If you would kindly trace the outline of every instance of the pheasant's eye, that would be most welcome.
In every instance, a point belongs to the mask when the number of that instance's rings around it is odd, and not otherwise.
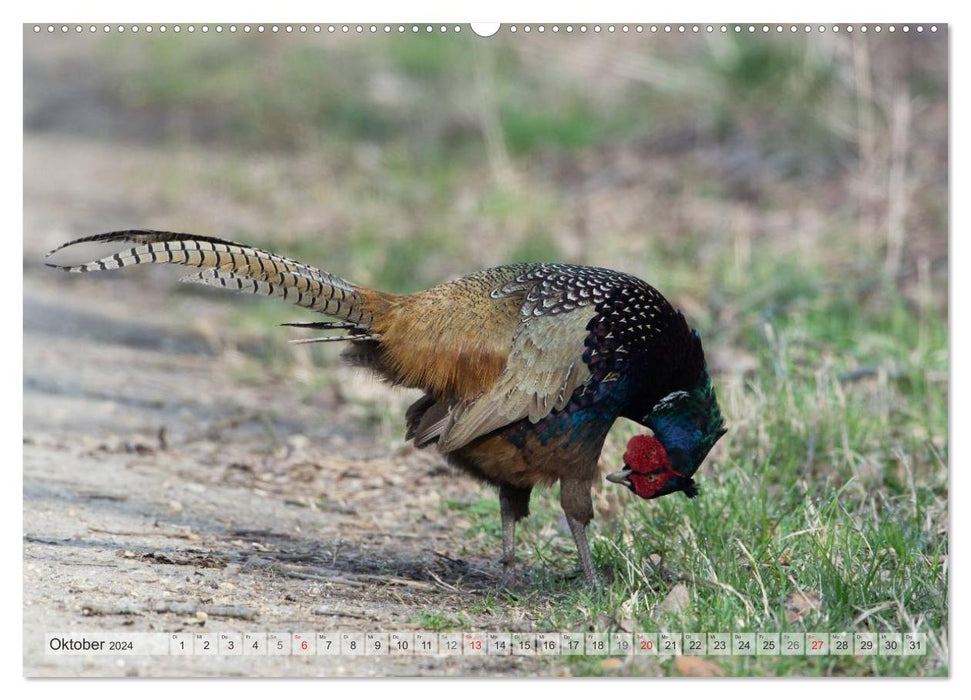
[[[658,478],[656,474],[651,474],[646,477],[646,478],[649,483],[653,483],[657,481],[657,477]]]

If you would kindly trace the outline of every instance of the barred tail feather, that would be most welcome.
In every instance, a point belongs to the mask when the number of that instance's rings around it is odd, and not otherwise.
[[[286,272],[267,280],[245,272],[238,273],[213,269],[207,269],[197,273],[183,277],[179,281],[218,287],[240,292],[280,298],[296,305],[327,315],[346,319],[358,327],[370,327],[372,319],[370,314],[363,310],[353,291],[345,291],[334,285],[296,273]]]
[[[131,230],[101,234],[71,241],[48,253],[48,257],[65,248],[87,242],[116,243],[120,242],[135,243],[135,247],[84,264],[68,266],[48,263],[49,266],[77,273],[99,270],[110,270],[138,264],[161,263],[177,264],[203,268],[201,272],[185,277],[181,280],[244,292],[278,297],[302,307],[351,322],[356,326],[366,329],[371,327],[374,318],[366,303],[367,291],[318,269],[269,252],[217,238],[178,233],[141,230]]]

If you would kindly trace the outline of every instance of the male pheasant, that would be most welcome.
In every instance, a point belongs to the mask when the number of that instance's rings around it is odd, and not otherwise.
[[[629,443],[624,469],[607,477],[647,499],[682,490],[691,498],[696,492],[692,476],[725,429],[698,334],[656,289],[634,276],[606,269],[555,263],[512,264],[489,269],[413,294],[391,294],[361,287],[318,269],[268,252],[214,237],[133,229],[73,240],[50,253],[84,242],[129,243],[135,246],[87,264],[57,267],[78,273],[146,263],[174,263],[203,269],[183,280],[280,298],[338,320],[291,324],[346,333],[315,341],[347,341],[346,359],[400,385],[425,392],[407,411],[407,438],[420,447],[435,444],[450,463],[499,488],[504,565],[513,565],[515,522],[528,515],[532,487],[560,482],[561,502],[588,584],[598,582],[584,529],[593,516],[591,492],[603,443],[616,418],[625,417],[652,429],[655,437],[637,436]]]

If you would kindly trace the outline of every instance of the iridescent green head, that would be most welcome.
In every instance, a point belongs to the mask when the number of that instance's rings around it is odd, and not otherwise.
[[[691,477],[697,470],[713,446],[726,430],[707,368],[704,366],[698,381],[690,391],[675,391],[661,399],[641,421],[645,425],[651,429],[668,454],[672,469],[686,477]]]

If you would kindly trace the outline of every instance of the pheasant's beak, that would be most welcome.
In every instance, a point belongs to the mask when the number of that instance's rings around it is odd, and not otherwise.
[[[626,465],[622,470],[607,474],[606,479],[611,482],[621,484],[630,487],[631,483],[628,477],[634,471]]]

